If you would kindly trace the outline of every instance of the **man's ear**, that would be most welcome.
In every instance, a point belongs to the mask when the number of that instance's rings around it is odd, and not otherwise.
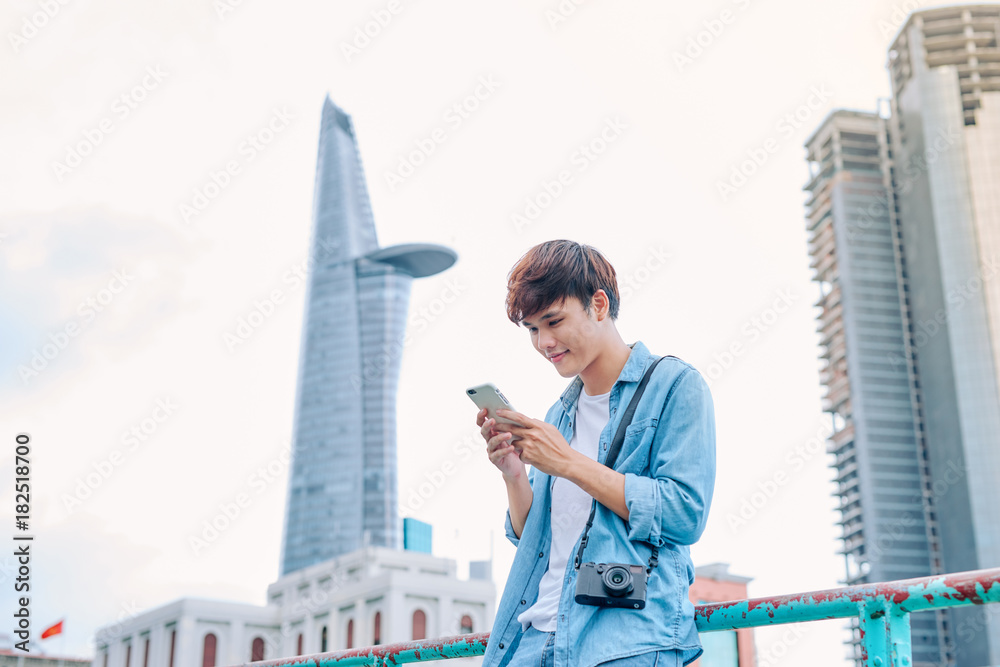
[[[608,317],[610,306],[610,302],[605,291],[603,289],[599,289],[591,298],[591,306],[598,322]]]

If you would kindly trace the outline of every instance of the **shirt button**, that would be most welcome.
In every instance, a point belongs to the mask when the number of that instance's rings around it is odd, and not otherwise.
[[[504,648],[504,644],[502,643],[503,642],[499,643],[499,649],[503,649]]]
[[[542,558],[544,554],[543,552],[539,552],[538,556],[540,557],[538,558]]]
[[[526,600],[524,599],[523,598],[520,602],[521,606],[522,605],[526,604]]]

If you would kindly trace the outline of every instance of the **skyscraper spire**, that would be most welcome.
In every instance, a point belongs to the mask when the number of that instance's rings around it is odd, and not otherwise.
[[[324,101],[316,172],[310,282],[301,347],[291,467],[282,553],[282,575],[360,548],[365,544],[399,549],[401,543],[397,518],[396,427],[396,394],[412,279],[442,272],[456,261],[456,253],[442,246],[418,243],[379,248],[352,121],[328,98]]]
[[[314,250],[318,239],[326,240],[327,245],[323,247],[323,261],[337,262],[359,258],[379,248],[370,201],[353,125],[352,119],[327,96],[323,104],[316,172],[313,213],[314,225]]]

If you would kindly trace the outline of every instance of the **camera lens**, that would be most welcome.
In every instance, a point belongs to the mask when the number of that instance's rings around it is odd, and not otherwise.
[[[620,565],[612,565],[602,574],[602,582],[606,591],[610,595],[620,597],[631,593],[634,588],[633,580],[631,572],[625,567]]]

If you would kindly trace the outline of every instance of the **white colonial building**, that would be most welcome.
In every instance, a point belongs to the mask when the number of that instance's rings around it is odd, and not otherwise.
[[[496,594],[487,563],[471,563],[469,580],[458,579],[456,561],[417,551],[370,547],[288,574],[267,587],[267,606],[200,599],[184,598],[99,630],[95,639],[97,653],[92,667],[222,667],[260,660],[485,631],[492,626]],[[457,661],[479,664],[480,658]]]

